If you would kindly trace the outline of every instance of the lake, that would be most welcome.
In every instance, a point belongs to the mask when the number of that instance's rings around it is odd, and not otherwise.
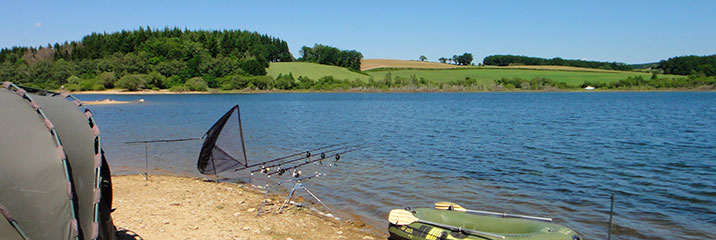
[[[716,239],[716,92],[588,92],[584,93],[386,93],[207,94],[187,95],[76,95],[83,100],[129,100],[146,99],[143,104],[105,105],[90,106],[101,131],[102,144],[115,174],[144,172],[144,146],[123,143],[128,141],[201,137],[212,124],[235,104],[240,105],[248,158],[252,161],[262,161],[334,143],[377,143],[373,147],[345,154],[337,167],[313,167],[303,170],[324,172],[327,176],[306,181],[305,185],[335,210],[355,214],[364,221],[387,231],[387,214],[391,208],[430,207],[437,201],[451,201],[471,209],[532,215],[556,218],[555,222],[572,228],[588,239],[606,239],[608,225],[610,194],[615,194],[615,234],[617,239]],[[196,163],[201,141],[150,144],[147,149],[151,171],[197,176]]]

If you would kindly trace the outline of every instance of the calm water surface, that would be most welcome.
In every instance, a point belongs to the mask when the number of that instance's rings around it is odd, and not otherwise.
[[[716,93],[501,93],[315,94],[134,95],[77,95],[82,100],[114,99],[120,100],[146,99],[144,104],[90,106],[102,131],[103,144],[114,171],[120,173],[144,171],[144,146],[123,144],[123,141],[199,137],[226,111],[235,104],[240,104],[248,157],[253,160],[266,160],[319,146],[342,142],[356,143],[379,142],[376,147],[344,155],[342,164],[333,168],[315,168],[329,175],[305,184],[333,208],[356,213],[368,222],[385,229],[387,212],[393,208],[430,206],[437,201],[452,201],[468,208],[553,217],[556,222],[575,229],[588,239],[606,239],[610,193],[616,196],[615,217],[617,239],[716,239]],[[149,145],[150,167],[155,171],[168,171],[179,174],[199,175],[194,165],[202,142],[194,142]]]

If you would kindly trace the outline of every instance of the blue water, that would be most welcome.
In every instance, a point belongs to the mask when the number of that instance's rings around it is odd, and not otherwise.
[[[240,104],[247,150],[250,160],[264,160],[319,146],[342,142],[357,143],[378,142],[378,146],[345,155],[338,167],[313,168],[329,175],[305,183],[334,209],[355,213],[368,222],[385,230],[387,212],[393,208],[432,206],[435,201],[453,201],[467,208],[551,217],[558,223],[576,230],[588,239],[606,239],[610,194],[615,193],[615,234],[618,239],[716,239],[716,92],[594,93],[452,93],[332,94],[120,95],[77,95],[82,100],[116,99],[127,100],[146,99],[144,104],[108,105],[91,106],[101,130],[103,145],[114,171],[118,173],[141,172],[144,167],[144,145],[124,145],[124,141],[199,137],[225,112],[235,104]],[[167,171],[180,174],[198,175],[195,165],[201,142],[191,142],[149,145],[148,150],[151,171]]]

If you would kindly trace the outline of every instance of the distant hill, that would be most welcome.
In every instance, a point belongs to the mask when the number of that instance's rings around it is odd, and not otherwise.
[[[346,68],[321,64],[304,62],[275,62],[271,63],[267,71],[268,75],[274,78],[281,74],[286,75],[291,73],[295,79],[301,76],[307,77],[316,80],[325,76],[331,76],[337,79],[348,80],[352,80],[359,79],[367,82],[370,76],[351,71]]]
[[[173,88],[186,89],[186,84],[193,83],[214,88],[219,87],[227,77],[248,75],[263,76],[270,62],[287,61],[293,60],[286,41],[264,34],[239,30],[191,30],[175,28],[154,29],[141,27],[137,30],[108,33],[92,33],[83,37],[82,40],[37,47],[21,47],[5,48],[0,50],[0,79],[34,87],[56,89],[62,86],[69,90],[98,90],[117,87],[131,89]]]
[[[466,66],[461,66],[443,63],[431,62],[426,62],[410,60],[383,59],[382,59],[361,59],[361,71],[364,71],[372,69],[387,68],[430,68],[434,69],[457,68],[463,68]]]

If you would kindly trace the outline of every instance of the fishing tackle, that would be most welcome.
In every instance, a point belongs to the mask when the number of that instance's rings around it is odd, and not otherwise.
[[[327,150],[322,153],[322,158],[315,160],[308,159],[303,157],[298,157],[290,159],[269,165],[265,167],[274,167],[280,165],[284,165],[302,160],[305,162],[298,164],[301,166],[311,163],[319,163],[327,157],[333,157],[336,155],[330,153],[336,152],[341,150],[350,149],[343,152],[351,152],[360,149],[366,148],[371,146],[374,144],[359,144],[357,145],[349,145],[335,148]],[[259,170],[252,170],[251,173],[261,172]]]

